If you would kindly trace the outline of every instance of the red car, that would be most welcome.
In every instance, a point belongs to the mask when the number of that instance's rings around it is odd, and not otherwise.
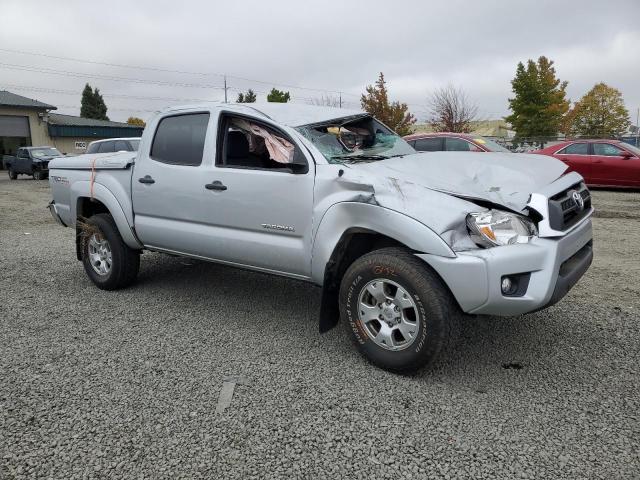
[[[580,139],[559,143],[531,153],[550,155],[562,161],[570,167],[570,171],[575,171],[583,176],[587,185],[596,186],[640,188],[640,149],[627,143],[617,140],[584,140]]]
[[[418,151],[426,152],[441,151],[461,151],[484,152],[500,152],[511,153],[508,149],[491,140],[475,135],[456,133],[443,132],[441,133],[419,133],[413,134],[403,137],[408,143]]]

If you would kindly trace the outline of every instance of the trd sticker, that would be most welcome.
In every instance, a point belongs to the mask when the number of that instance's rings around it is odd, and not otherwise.
[[[55,176],[50,176],[51,180],[55,183],[60,183],[66,185],[70,184],[69,183],[69,181],[67,177]]]

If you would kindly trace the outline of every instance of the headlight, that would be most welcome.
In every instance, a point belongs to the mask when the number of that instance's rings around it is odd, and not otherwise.
[[[519,243],[527,243],[537,232],[535,225],[531,220],[523,216],[508,212],[496,210],[490,210],[485,212],[471,213],[467,215],[466,222],[471,237],[474,242],[480,246],[489,247]]]

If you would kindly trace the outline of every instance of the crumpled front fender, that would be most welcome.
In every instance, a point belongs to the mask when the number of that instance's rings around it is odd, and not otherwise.
[[[359,229],[379,233],[395,240],[418,252],[447,257],[455,257],[455,254],[442,238],[427,226],[408,216],[387,208],[370,203],[352,202],[342,202],[333,205],[327,210],[322,219],[314,237],[312,252],[312,280],[319,285],[323,284],[326,266],[336,245],[347,230]]]

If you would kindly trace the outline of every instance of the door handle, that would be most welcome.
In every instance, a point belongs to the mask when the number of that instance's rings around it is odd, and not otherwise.
[[[141,183],[146,184],[151,184],[155,183],[155,180],[150,176],[149,175],[145,175],[144,177],[138,179],[140,180],[137,180]]]
[[[594,160],[593,163],[596,164],[604,163],[603,160]]]
[[[221,182],[217,180],[213,182],[205,185],[205,188],[209,190],[223,191],[227,190],[227,186],[226,186]]]

